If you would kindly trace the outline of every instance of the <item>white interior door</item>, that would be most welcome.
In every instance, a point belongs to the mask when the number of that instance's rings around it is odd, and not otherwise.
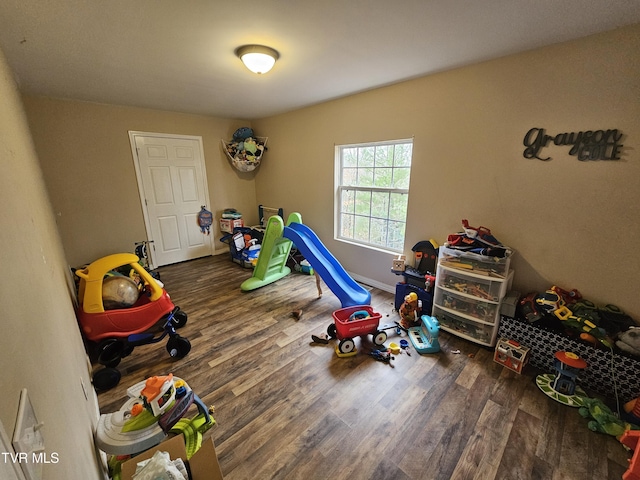
[[[198,224],[198,214],[202,205],[211,210],[209,202],[204,159],[201,137],[130,132],[130,136],[147,230],[148,241],[152,241],[150,252],[152,266],[156,267],[210,255],[214,252],[211,237],[202,233]]]

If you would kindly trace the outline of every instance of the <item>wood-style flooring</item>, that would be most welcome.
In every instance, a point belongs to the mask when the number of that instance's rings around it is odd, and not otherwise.
[[[322,282],[323,294],[319,299],[314,277],[294,273],[273,284],[252,292],[241,292],[240,283],[252,274],[221,254],[158,269],[172,300],[190,316],[180,333],[191,341],[192,351],[183,359],[171,360],[163,343],[138,347],[120,363],[122,379],[117,387],[98,395],[102,413],[118,410],[126,399],[126,388],[148,377],[171,372],[186,380],[207,405],[214,405],[216,424],[207,434],[213,437],[225,480],[298,479],[379,479],[569,479],[582,480],[621,479],[631,455],[612,437],[591,432],[577,410],[554,402],[539,391],[533,380],[537,372],[527,369],[521,376],[493,362],[493,351],[442,332],[440,336],[441,353],[421,356],[415,350],[397,355],[390,366],[365,354],[371,340],[355,339],[360,353],[351,358],[338,358],[332,345],[312,344],[311,334],[323,334],[341,303]],[[392,294],[373,288],[372,307],[382,315],[381,323],[396,321]],[[389,342],[398,340],[395,330],[388,330]],[[302,309],[302,317],[297,321],[291,313]]]

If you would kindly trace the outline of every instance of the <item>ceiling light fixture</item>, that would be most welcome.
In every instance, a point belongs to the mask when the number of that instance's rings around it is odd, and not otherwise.
[[[247,68],[253,72],[259,74],[264,74],[271,70],[279,56],[279,53],[275,50],[269,47],[260,45],[245,45],[237,48],[235,53],[242,61]]]

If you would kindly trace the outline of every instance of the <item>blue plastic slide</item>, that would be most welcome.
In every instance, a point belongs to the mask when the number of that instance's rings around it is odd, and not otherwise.
[[[314,232],[307,225],[292,222],[284,228],[283,236],[291,240],[296,247],[319,275],[329,288],[339,299],[343,308],[358,305],[370,305],[371,299],[370,292],[353,280],[339,262],[329,251]]]

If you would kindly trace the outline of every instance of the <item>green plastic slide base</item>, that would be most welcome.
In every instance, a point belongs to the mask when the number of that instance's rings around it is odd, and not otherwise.
[[[253,272],[252,277],[244,281],[241,285],[241,291],[251,291],[274,282],[286,276],[291,273],[291,269],[286,264],[292,244],[290,240],[283,238],[284,224],[283,220],[280,216],[274,215],[267,222],[267,227],[263,239],[257,264]],[[294,212],[288,218],[287,224],[294,222],[301,223],[302,219],[300,213]]]
[[[252,277],[244,281],[241,285],[241,291],[251,291],[269,284],[281,279],[288,275],[291,271],[289,267],[284,267],[283,269],[274,274],[268,275],[263,278]]]

